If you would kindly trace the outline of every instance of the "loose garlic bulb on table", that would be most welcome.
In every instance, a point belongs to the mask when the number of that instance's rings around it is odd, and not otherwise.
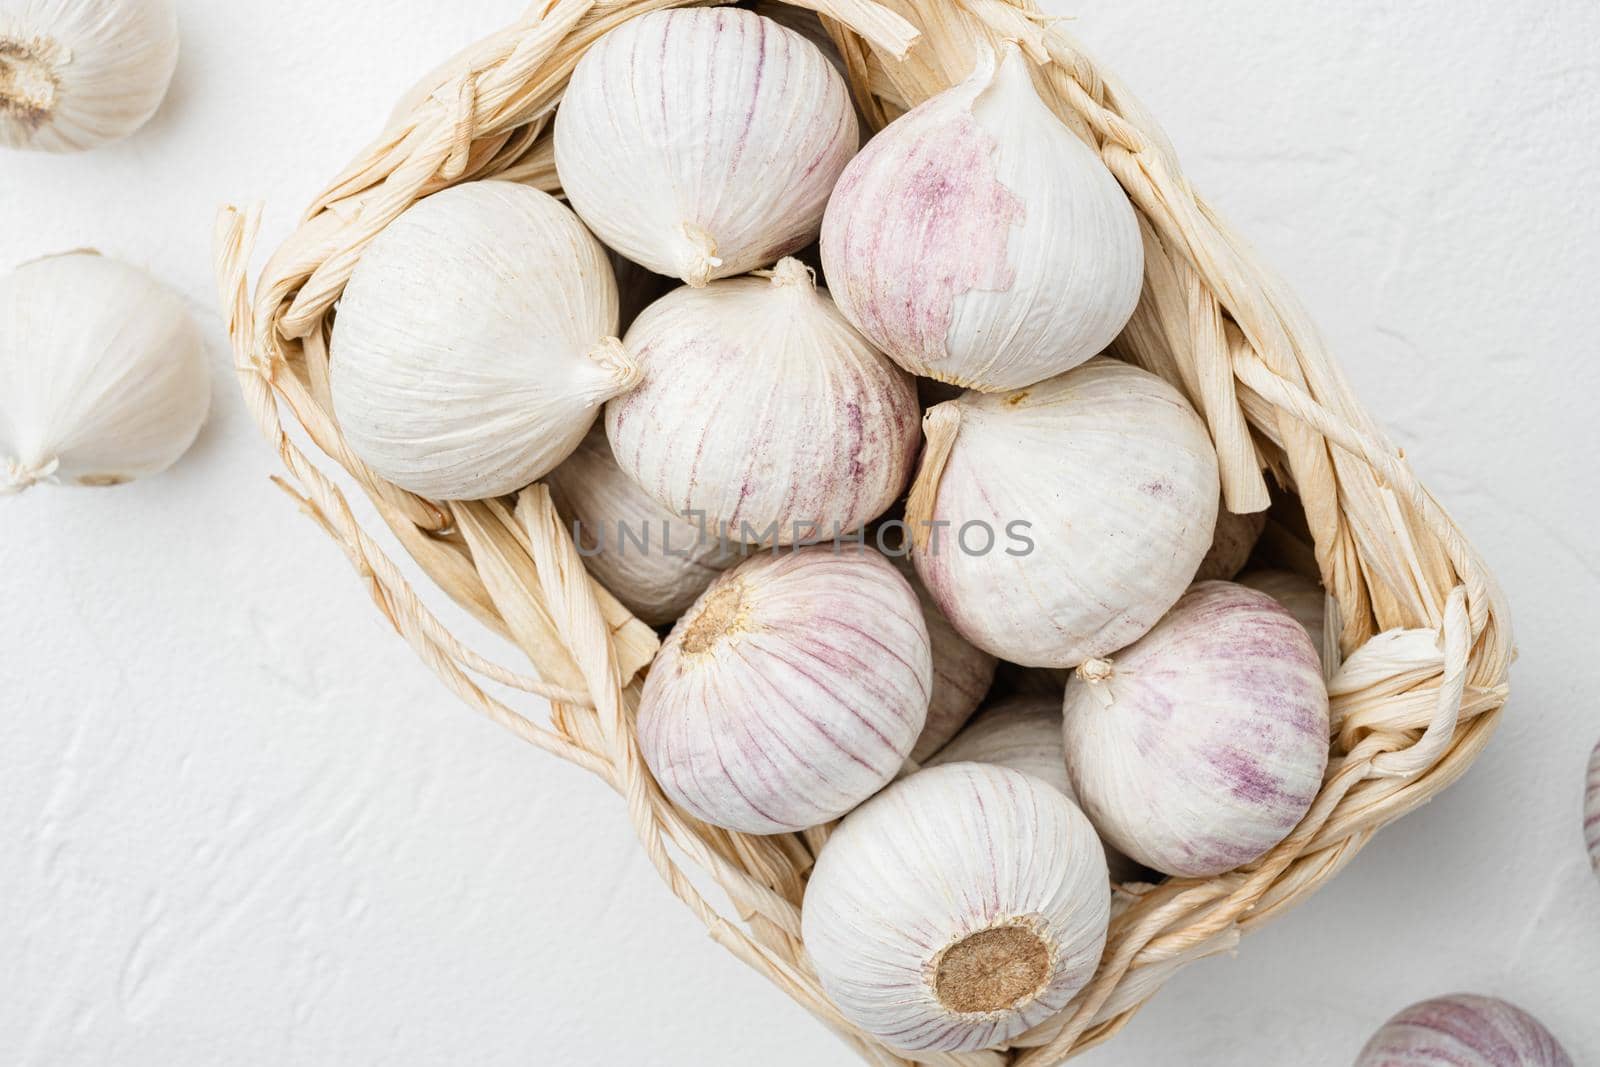
[[[482,180],[452,187],[419,201],[382,230],[365,249],[339,304],[331,341],[331,390],[335,413],[349,447],[378,475],[413,493],[438,500],[479,499],[513,493],[550,471],[573,451],[607,400],[635,386],[640,373],[617,339],[618,290],[604,249],[560,201],[529,186]]]
[[[1320,789],[1329,749],[1329,708],[1319,659],[1304,629],[1267,595],[1226,581],[1197,583],[1151,632],[1113,657],[1084,662],[1068,685],[1064,705],[1064,741],[1068,771],[1080,802],[1103,837],[1122,852],[1154,869],[1173,875],[1209,877],[1254,861],[1289,834],[1306,813]]]
[[[722,572],[741,559],[741,547],[662,507],[617,466],[602,426],[597,424],[569,457],[545,478],[555,504],[576,541],[588,570],[632,612],[652,627],[674,622]]]
[[[898,772],[923,726],[932,674],[928,635],[913,591],[885,559],[869,550],[836,554],[828,547],[815,546],[777,555],[755,556],[719,578],[673,628],[648,672],[637,716],[641,753],[669,798],[704,822],[750,833],[767,834],[808,828],[841,816],[882,787]]]
[[[825,273],[844,314],[890,357],[913,373],[972,388],[993,391],[1020,388],[1059,374],[1094,357],[1116,338],[1136,307],[1142,286],[1143,250],[1135,214],[1124,192],[1096,154],[1058,120],[1034,90],[1027,62],[1015,45],[1006,44],[998,58],[984,49],[967,79],[899,117],[870,141],[842,173],[824,219],[821,244]]]
[[[857,120],[843,79],[813,43],[775,22],[743,9],[719,8],[658,11],[627,20],[590,47],[575,69],[555,118],[555,159],[562,185],[574,208],[607,245],[648,268],[698,286],[765,266],[809,243],[816,236],[833,183],[860,143]]]
[[[58,152],[83,150],[127,136],[145,124],[157,110],[172,80],[180,48],[174,0],[0,0],[0,146]]]
[[[896,783],[846,818],[822,850],[808,884],[802,907],[802,937],[826,994],[846,1018],[886,1043],[907,1051],[969,1051],[997,1045],[1056,1013],[1093,975],[1104,947],[1110,910],[1110,888],[1104,853],[1086,817],[1063,794],[1028,774],[980,763],[958,763],[919,771]]]
[[[207,414],[211,390],[200,333],[180,298],[138,268],[89,252],[76,252],[29,262],[0,280],[0,494],[18,492],[40,481],[96,486],[111,485],[166,470],[192,445]]]
[[[1024,667],[1070,667],[1121,648],[1147,631],[1182,594],[1211,541],[1219,488],[1217,460],[1203,423],[1177,391],[1147,371],[1101,357],[1033,387],[1006,394],[969,393],[929,410],[924,421],[927,443],[907,509],[917,571],[957,630],[979,647]]]
[[[925,724],[910,757],[916,763],[924,763],[944,746],[967,723],[989,689],[997,669],[997,660],[962,637],[944,615],[917,575],[907,555],[901,554],[888,557],[917,594],[928,630],[933,662],[933,689]]]
[[[1244,514],[1236,514],[1219,505],[1212,544],[1197,570],[1193,581],[1230,580],[1236,577],[1245,566],[1266,525],[1267,515],[1266,511]]]
[[[785,258],[768,277],[729,279],[701,288],[681,287],[644,310],[627,334],[626,347],[642,366],[643,384],[606,406],[607,433],[619,465],[662,505],[736,539],[769,545],[824,539],[859,528],[889,507],[907,483],[917,448],[917,406],[912,379],[880,355],[847,323],[800,262]]]
[[[1573,1067],[1573,1062],[1556,1038],[1533,1016],[1502,999],[1466,994],[1456,994],[1424,1001],[1404,1009],[1385,1024],[1359,1053],[1355,1067]]]

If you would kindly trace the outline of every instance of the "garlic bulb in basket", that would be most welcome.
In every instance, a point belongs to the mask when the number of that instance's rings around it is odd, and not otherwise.
[[[555,119],[555,159],[562,185],[574,208],[608,246],[651,269],[698,286],[767,265],[809,243],[816,236],[827,200],[839,173],[858,147],[857,119],[844,80],[813,43],[770,19],[736,8],[662,10],[630,19],[595,42],[577,64]]]
[[[1143,864],[1171,875],[1214,876],[1255,860],[1290,833],[1306,813],[1321,787],[1329,746],[1329,709],[1320,663],[1305,631],[1269,596],[1226,581],[1197,583],[1152,631],[1114,657],[1084,662],[1068,685],[1064,707],[1064,739],[1068,771],[1080,801],[1104,839]]]
[[[577,543],[588,570],[632,612],[652,627],[675,621],[721,573],[740,559],[740,548],[657,504],[616,464],[602,426],[597,424],[569,457],[545,478],[555,504]]]
[[[916,593],[928,628],[933,665],[933,689],[924,727],[909,757],[916,763],[925,763],[962,729],[982,701],[993,680],[997,665],[995,658],[969,642],[956,631],[923,585],[906,554],[888,556]]]
[[[412,492],[435,499],[481,499],[514,492],[549,472],[577,446],[605,401],[638,383],[638,369],[614,336],[619,311],[616,284],[604,250],[564,204],[529,186],[482,180],[452,187],[418,202],[382,230],[366,248],[340,300],[331,343],[331,393],[336,414],[349,447],[380,476]]]
[[[0,494],[18,492],[42,480],[96,486],[115,484],[166,470],[192,445],[209,409],[209,381],[201,335],[179,297],[138,268],[89,252],[74,252],[31,262],[0,278]]]
[[[172,0],[0,0],[0,146],[59,152],[83,150],[127,136],[145,124],[160,106],[175,71],[179,49],[176,7]]]
[[[1597,744],[1591,756],[1588,767],[1586,781],[1586,794],[1584,812],[1584,827],[1586,843],[1591,864],[1596,873],[1600,875],[1600,744]]]
[[[1093,975],[1105,944],[1110,908],[1109,881],[1102,848],[1087,819],[1064,795],[1029,775],[993,765],[959,763],[920,771],[896,783],[846,818],[821,851],[803,900],[802,937],[826,994],[845,1017],[889,1045],[911,1051],[969,1051],[993,1046],[1028,1029],[1061,1009]]]
[[[1501,999],[1468,994],[1456,994],[1424,1001],[1406,1008],[1388,1021],[1371,1039],[1358,1056],[1355,1067],[1573,1067],[1573,1062],[1556,1038],[1532,1015]]]
[[[1121,648],[1148,630],[1181,595],[1210,544],[1219,492],[1217,460],[1203,423],[1176,390],[1150,373],[1105,357],[1031,387],[1008,394],[969,393],[929,410],[924,421],[927,444],[907,509],[917,571],[956,629],[981,648],[1024,666],[1068,667]]]
[[[838,817],[878,790],[898,772],[923,725],[932,677],[927,631],[913,591],[888,562],[870,550],[837,554],[828,547],[816,546],[747,560],[718,579],[673,628],[648,672],[637,716],[641,751],[667,796],[690,813],[714,825],[759,834],[804,829]]]
[[[848,324],[798,260],[784,259],[768,278],[727,279],[700,289],[682,287],[645,309],[627,335],[627,348],[643,367],[644,383],[606,407],[607,432],[618,463],[658,501],[676,513],[703,515],[708,528],[751,543],[784,544],[829,538],[837,531],[855,530],[891,506],[908,479],[917,446],[917,408],[913,380],[882,357]]]
[[[1238,583],[1271,596],[1286,608],[1292,617],[1306,629],[1314,647],[1319,653],[1323,650],[1327,607],[1327,596],[1322,587],[1310,579],[1290,571],[1270,569],[1248,571],[1237,578]]]
[[[983,49],[967,79],[900,117],[869,141],[841,175],[822,226],[824,270],[844,314],[890,357],[914,373],[981,390],[1016,389],[1059,374],[1095,356],[1116,338],[1136,307],[1142,285],[1143,251],[1135,213],[1122,188],[1096,155],[1055,116],[1034,90],[1026,59],[1009,43],[999,57]]]
[[[1220,580],[1232,580],[1244,568],[1266,525],[1267,515],[1265,511],[1237,515],[1219,504],[1212,544],[1197,570],[1193,581]]]

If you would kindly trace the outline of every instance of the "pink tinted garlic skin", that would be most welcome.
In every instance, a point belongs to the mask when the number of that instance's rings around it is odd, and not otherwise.
[[[899,771],[923,726],[933,678],[928,635],[914,592],[889,563],[871,550],[834,552],[831,547],[817,546],[749,559],[719,578],[681,618],[664,643],[646,678],[637,717],[642,754],[668,798],[698,818],[717,826],[757,834],[801,830],[839,817],[876,792]]]
[[[1591,864],[1596,874],[1600,876],[1600,744],[1597,744],[1591,756],[1588,767],[1586,785],[1586,797],[1584,811],[1584,830],[1587,848]]]
[[[919,764],[924,763],[944,746],[970,719],[992,684],[997,666],[996,658],[972,645],[956,631],[918,578],[908,556],[896,555],[888,557],[917,594],[928,630],[932,652],[934,677],[932,694],[924,727],[910,758]]]
[[[1354,1067],[1573,1067],[1573,1061],[1552,1034],[1535,1017],[1502,999],[1468,994],[1456,994],[1424,1001],[1406,1008],[1387,1022],[1360,1052]]]
[[[1168,875],[1214,877],[1257,859],[1288,835],[1302,819],[1321,787],[1329,749],[1329,709],[1319,658],[1305,631],[1283,607],[1266,595],[1228,582],[1196,583],[1149,634],[1114,656],[1084,663],[1068,685],[1064,705],[1064,740],[1068,771],[1085,811],[1107,842],[1138,861]]]
[[[843,171],[824,218],[821,245],[825,271],[842,311],[891,358],[913,373],[969,388],[993,391],[1024,387],[1081,364],[1104,349],[1118,334],[1138,304],[1144,256],[1136,216],[1125,194],[1096,154],[1061,123],[1035,92],[1027,63],[1014,44],[1006,44],[999,56],[984,50],[967,79],[908,112],[871,139]]]

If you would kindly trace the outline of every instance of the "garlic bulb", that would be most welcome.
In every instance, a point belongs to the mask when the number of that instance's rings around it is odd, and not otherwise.
[[[924,423],[928,442],[907,509],[917,571],[956,629],[981,648],[1020,665],[1068,667],[1121,648],[1148,630],[1181,595],[1210,543],[1219,492],[1217,461],[1204,425],[1175,389],[1143,370],[1103,357],[1028,389],[1006,394],[969,393],[928,411]]]
[[[659,505],[620,469],[613,457],[602,426],[597,424],[568,458],[545,478],[559,513],[577,542],[588,570],[632,612],[652,627],[675,621],[721,573],[740,559],[740,548]]]
[[[899,117],[869,142],[842,173],[822,225],[822,252],[826,275],[844,314],[890,357],[913,373],[972,388],[993,391],[1020,388],[1059,374],[1089,360],[1116,338],[1136,307],[1142,285],[1143,249],[1135,214],[1124,192],[1094,152],[1073,134],[1036,94],[1026,62],[1014,44],[1005,45],[999,59],[984,49],[967,79]]]
[[[983,710],[925,765],[930,767],[959,762],[973,762],[1001,766],[1032,775],[1078,802],[1067,773],[1063,740],[1062,698],[1058,695],[1019,695],[996,702]],[[1143,873],[1137,864],[1109,847],[1105,850],[1112,880],[1119,883],[1139,878]]]
[[[166,470],[193,444],[210,406],[209,380],[201,334],[178,296],[137,268],[90,252],[75,252],[30,262],[0,279],[0,494],[18,492],[42,480],[95,486],[111,485]]]
[[[719,578],[673,628],[648,672],[637,716],[641,751],[664,791],[674,802],[705,822],[743,832],[764,834],[804,829],[838,817],[878,790],[898,772],[923,726],[932,675],[927,631],[911,588],[882,557],[869,550],[836,554],[829,547],[817,546],[748,560]]]
[[[1584,827],[1586,843],[1592,867],[1600,876],[1600,744],[1597,744],[1591,756],[1588,767],[1586,782],[1586,794],[1584,812]]]
[[[619,464],[660,503],[677,513],[703,515],[708,528],[751,543],[784,544],[830,538],[837,532],[855,530],[890,506],[908,480],[917,445],[917,409],[912,379],[875,352],[845,320],[799,262],[785,258],[769,278],[734,278],[699,289],[682,287],[645,309],[628,333],[627,347],[643,367],[643,385],[606,406],[607,433]]]
[[[532,187],[485,180],[459,185],[422,199],[382,230],[365,250],[339,305],[331,343],[331,390],[335,412],[349,447],[381,477],[422,496],[443,500],[488,498],[514,492],[547,473],[571,453],[594,420],[602,403],[636,385],[639,371],[616,339],[618,290],[604,250],[562,203]]]
[[[1263,511],[1246,514],[1236,514],[1219,505],[1212,544],[1197,570],[1193,581],[1220,580],[1231,580],[1244,568],[1266,525],[1267,513]]]
[[[743,9],[717,8],[658,11],[630,19],[595,42],[577,64],[555,119],[555,157],[561,183],[572,205],[608,246],[658,273],[678,277],[695,286],[765,266],[809,243],[816,236],[830,190],[858,146],[857,120],[843,79],[813,43],[775,22]]]
[[[1081,803],[1103,838],[1133,858],[1165,874],[1202,877],[1220,874],[1256,860],[1290,833],[1309,809],[1321,786],[1329,748],[1329,709],[1320,663],[1305,631],[1271,597],[1229,582],[1197,583],[1152,631],[1111,659],[1093,659],[1080,666],[1066,691],[1064,733],[1067,767]]]
[[[889,1045],[909,1051],[968,1051],[994,1046],[1058,1012],[1093,975],[1104,947],[1110,910],[1109,880],[1101,845],[1084,815],[1064,795],[1027,774],[986,764],[958,763],[917,772],[896,783],[846,818],[821,851],[804,897],[801,934],[824,990],[843,1016]]]
[[[1502,999],[1466,994],[1457,994],[1424,1001],[1406,1008],[1385,1023],[1361,1051],[1354,1067],[1572,1067],[1573,1062],[1554,1036],[1533,1016]]]
[[[924,727],[909,757],[916,763],[925,763],[962,729],[982,701],[994,678],[997,662],[994,657],[972,645],[955,630],[917,576],[908,556],[901,554],[888,557],[917,594],[929,634],[933,667],[933,689]]]
[[[58,152],[83,150],[127,136],[150,120],[164,98],[176,67],[180,42],[174,0],[0,0],[0,146]]]
[[[1324,648],[1327,596],[1319,584],[1297,573],[1283,570],[1263,569],[1250,571],[1238,577],[1238,583],[1271,596],[1286,608],[1292,617],[1306,629],[1314,647],[1321,653]]]

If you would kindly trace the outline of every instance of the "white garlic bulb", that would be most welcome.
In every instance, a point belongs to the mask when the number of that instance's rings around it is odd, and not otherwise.
[[[606,401],[637,384],[639,371],[616,338],[618,291],[605,251],[566,206],[544,192],[509,182],[481,181],[451,187],[419,201],[382,230],[366,248],[340,300],[331,342],[331,390],[335,412],[349,447],[380,476],[416,494],[439,500],[488,498],[514,492],[549,472],[576,447]]]
[[[928,442],[907,509],[917,571],[951,622],[970,641],[1003,659],[1026,666],[1069,667],[1122,647],[1146,632],[1181,595],[1211,542],[1219,486],[1217,460],[1203,423],[1177,391],[1150,373],[1111,359],[1101,358],[1034,386],[1008,394],[971,393],[931,409],[923,420]]]
[[[912,379],[881,356],[849,325],[799,262],[785,258],[768,278],[729,279],[698,289],[683,286],[644,310],[628,333],[625,345],[643,368],[644,383],[606,406],[607,433],[619,465],[662,505],[678,513],[701,515],[709,528],[752,543],[785,544],[822,539],[859,528],[891,505],[907,482],[917,448],[917,407]]]
[[[1354,1067],[1573,1067],[1573,1061],[1558,1041],[1538,1020],[1518,1007],[1501,999],[1468,994],[1454,994],[1417,1003],[1396,1014],[1376,1033],[1359,1054]]]
[[[602,426],[597,424],[569,457],[545,479],[558,511],[574,538],[589,572],[635,615],[654,627],[675,621],[723,571],[740,560],[742,547],[716,536],[714,532],[662,507],[621,470],[613,457]]]
[[[1193,581],[1220,580],[1232,580],[1245,566],[1266,525],[1267,515],[1265,511],[1243,514],[1234,513],[1219,504],[1212,544],[1197,570]]]
[[[1319,653],[1323,650],[1327,609],[1327,597],[1322,587],[1312,580],[1294,572],[1272,569],[1251,570],[1237,577],[1238,583],[1271,596],[1286,608],[1292,617],[1306,629],[1314,647]]]
[[[824,219],[821,244],[825,273],[844,314],[892,359],[917,374],[984,391],[1013,389],[1039,382],[1087,361],[1115,340],[1137,305],[1142,283],[1143,250],[1134,210],[1110,171],[1040,100],[1021,52],[1007,43],[998,59],[985,48],[967,79],[899,117],[869,142],[842,173]]]
[[[1112,658],[1086,661],[1068,684],[1064,706],[1064,739],[1068,771],[1080,802],[1103,837],[1132,858],[1169,875],[1214,876],[1254,861],[1289,834],[1306,813],[1320,789],[1329,749],[1329,709],[1320,663],[1306,633],[1277,602],[1263,594],[1226,581],[1197,583],[1151,632]]]
[[[1587,848],[1591,864],[1596,874],[1600,876],[1600,744],[1597,744],[1591,756],[1587,771],[1584,816],[1584,830]]]
[[[180,49],[174,0],[0,0],[0,146],[58,152],[83,150],[127,136],[145,124],[157,110],[173,77]]]
[[[164,471],[190,447],[206,417],[211,396],[202,337],[179,297],[138,268],[89,252],[76,252],[29,262],[0,280],[0,494],[20,491],[40,481],[96,486],[111,485]]]
[[[1087,819],[1064,795],[1029,775],[998,766],[958,763],[920,771],[896,783],[846,818],[822,850],[808,884],[802,907],[802,938],[827,996],[846,1018],[891,1046],[910,1051],[968,1051],[994,1046],[1055,1014],[1093,975],[1104,947],[1110,910],[1110,885],[1101,845]]]
[[[925,724],[910,757],[916,763],[924,763],[950,741],[970,718],[988,692],[997,668],[997,660],[962,637],[943,614],[916,574],[907,554],[888,556],[917,594],[928,630],[933,662],[933,689]]]
[[[1055,695],[1020,695],[1000,700],[985,708],[925,765],[930,767],[959,762],[974,762],[1006,767],[1035,776],[1078,803],[1067,772],[1063,740],[1062,697]],[[1106,857],[1112,880],[1119,883],[1140,877],[1143,873],[1136,863],[1107,846]]]
[[[804,829],[841,816],[883,786],[899,771],[924,723],[932,673],[927,631],[913,591],[886,560],[870,550],[835,552],[827,546],[753,557],[720,577],[673,628],[648,672],[637,716],[641,752],[668,797],[701,820],[726,828],[761,834]]]
[[[658,11],[627,20],[589,48],[574,71],[555,119],[555,158],[562,185],[574,208],[608,246],[650,269],[697,286],[765,266],[809,243],[816,236],[830,190],[858,146],[857,120],[844,80],[816,47],[795,32],[749,11],[721,7]]]

